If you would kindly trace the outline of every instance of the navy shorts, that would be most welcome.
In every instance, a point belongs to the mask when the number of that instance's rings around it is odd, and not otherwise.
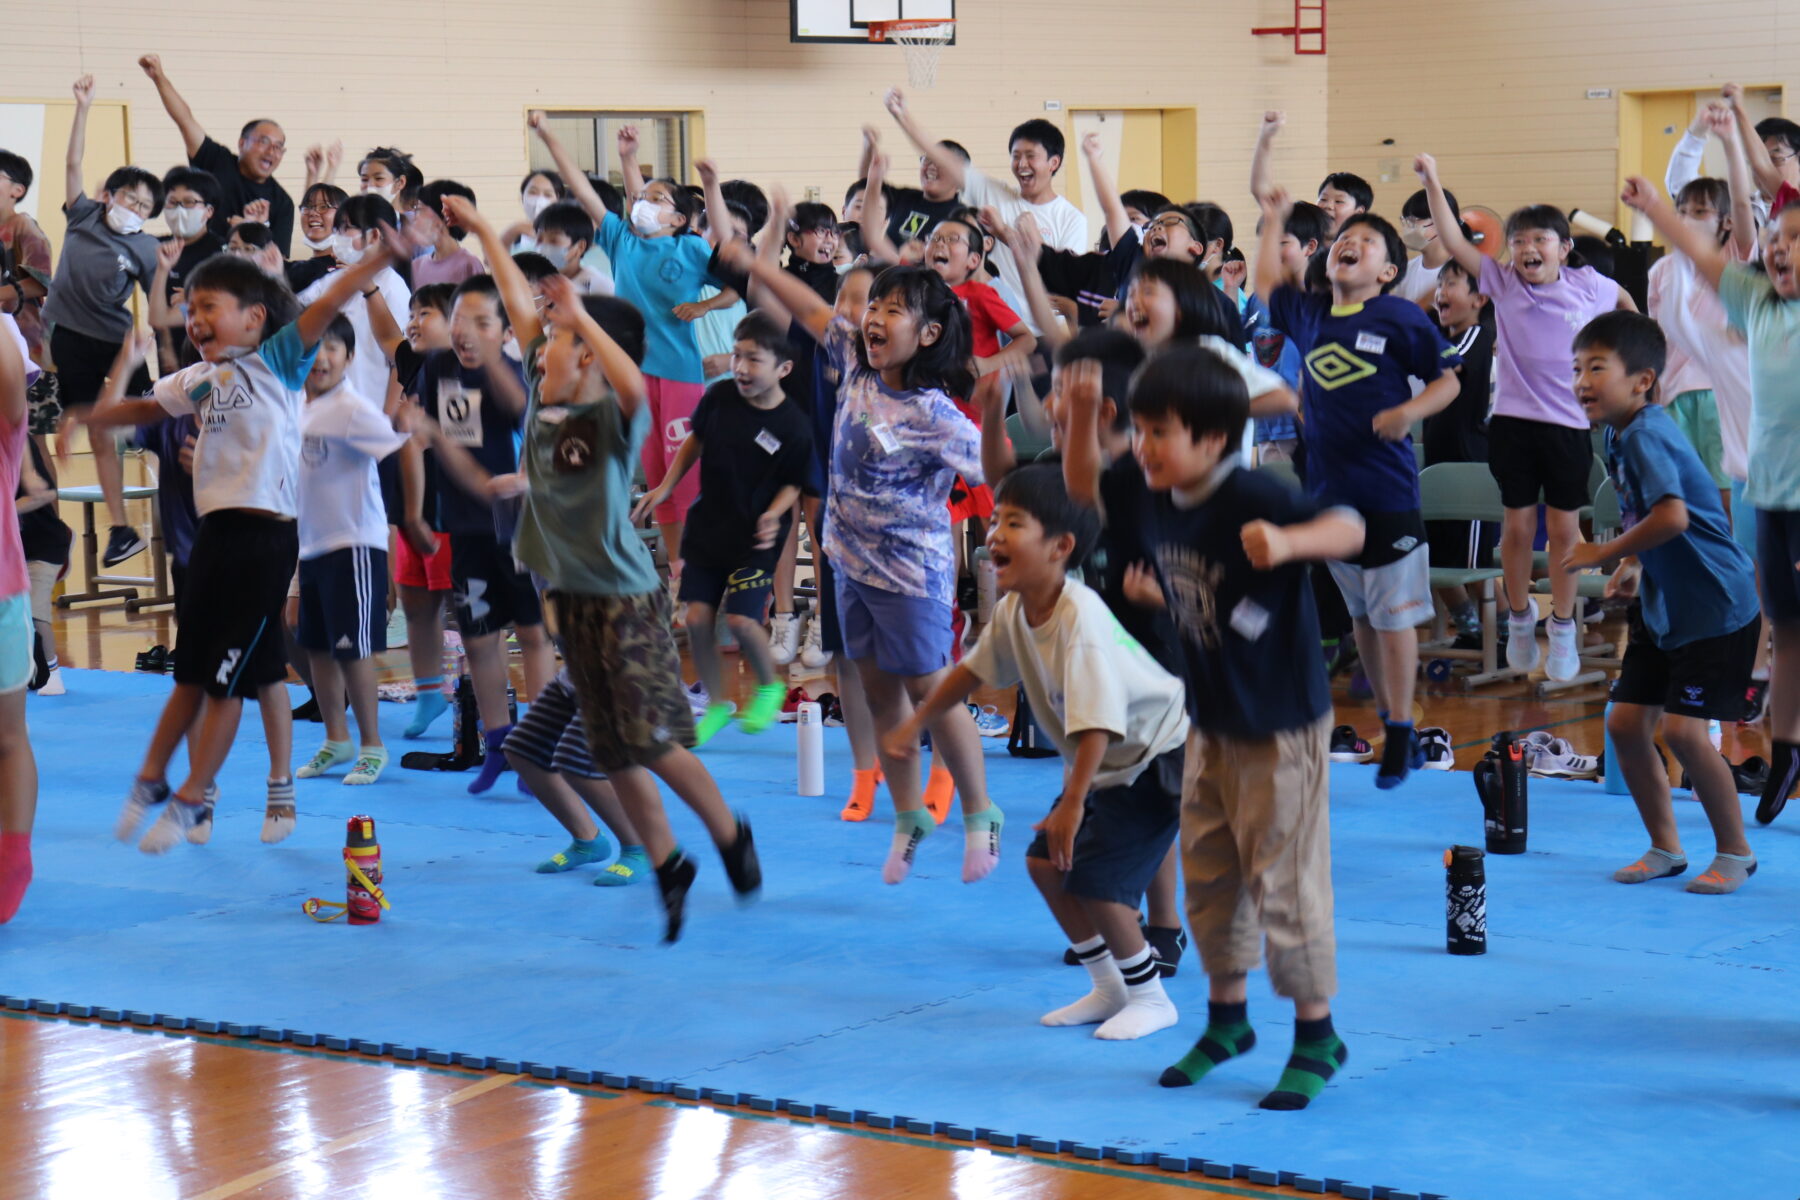
[[[819,625],[820,648],[823,652],[835,655],[844,653],[844,644],[838,609],[836,578],[828,560],[821,552],[815,552],[816,619]]]
[[[856,582],[846,577],[836,580],[838,611],[845,651],[853,660],[873,659],[880,670],[892,675],[911,677],[927,676],[952,664],[952,611],[949,603],[895,593]]]
[[[299,563],[300,598],[297,640],[305,650],[331,653],[338,660],[358,660],[386,650],[387,552],[383,549],[358,546],[339,549]]]
[[[774,579],[772,571],[756,565],[731,570],[702,565],[685,559],[679,583],[678,600],[724,610],[727,614],[762,622],[772,592]]]
[[[1092,791],[1087,799],[1084,817],[1075,839],[1072,866],[1063,879],[1066,892],[1079,897],[1137,907],[1174,842],[1180,826],[1181,793],[1185,748],[1177,748],[1155,758],[1132,784]],[[1046,837],[1041,831],[1027,848],[1027,858],[1049,859]]]
[[[1761,634],[1761,617],[1756,617],[1739,630],[1667,650],[1658,646],[1642,620],[1640,606],[1634,604],[1628,612],[1629,638],[1618,677],[1612,684],[1609,698],[1614,702],[1663,708],[1667,714],[1706,720],[1736,722],[1746,715],[1752,673]]]
[[[1755,509],[1757,547],[1756,554],[1764,613],[1771,622],[1782,623],[1800,620],[1800,553],[1800,511]]]
[[[179,597],[177,646],[174,657],[175,682],[197,686],[216,699],[254,697],[260,687],[286,680],[287,662],[282,633],[283,613],[298,554],[297,523],[232,508],[211,512],[200,520],[190,558],[186,582]]]
[[[593,765],[573,683],[566,670],[562,670],[540,691],[506,737],[503,748],[508,757],[519,757],[543,769],[579,778],[597,780],[607,777]]]
[[[517,569],[510,547],[489,534],[450,534],[451,572],[457,625],[464,637],[498,633],[510,626],[542,625],[543,617],[539,596],[528,573]]]

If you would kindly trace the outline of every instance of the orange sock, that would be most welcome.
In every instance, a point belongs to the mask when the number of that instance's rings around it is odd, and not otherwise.
[[[955,792],[954,779],[948,770],[934,762],[924,794],[924,804],[937,823],[942,824],[948,817]]]
[[[850,798],[839,817],[845,821],[864,821],[871,815],[877,786],[881,776],[879,766],[865,770],[856,768],[853,772],[853,786]]]

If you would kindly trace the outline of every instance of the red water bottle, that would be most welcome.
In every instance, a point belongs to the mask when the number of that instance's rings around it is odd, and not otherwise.
[[[372,816],[358,815],[349,819],[344,854],[347,872],[347,912],[349,925],[363,925],[377,923],[387,902],[380,886],[382,878],[381,851],[376,838]]]

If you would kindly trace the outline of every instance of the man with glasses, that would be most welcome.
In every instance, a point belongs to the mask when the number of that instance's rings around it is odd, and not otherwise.
[[[164,72],[158,55],[151,54],[140,57],[139,65],[154,84],[165,109],[180,131],[191,166],[209,171],[218,182],[219,194],[209,226],[220,238],[228,237],[232,226],[243,219],[265,220],[285,259],[289,255],[296,213],[291,195],[273,178],[287,150],[285,135],[280,125],[269,119],[256,119],[243,126],[236,154],[211,139]]]
[[[186,278],[202,262],[225,249],[226,242],[209,227],[216,210],[218,185],[211,173],[194,167],[176,166],[166,173],[163,180],[165,199],[163,216],[175,243],[180,246],[180,255],[169,271],[162,299],[169,312],[165,322],[156,329],[164,372],[176,370],[181,364],[181,348],[185,340],[184,313]]]

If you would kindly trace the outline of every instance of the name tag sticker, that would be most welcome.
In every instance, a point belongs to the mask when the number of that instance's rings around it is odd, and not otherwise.
[[[759,431],[754,442],[767,453],[773,456],[780,448],[782,443],[767,428]]]
[[[890,454],[896,453],[900,448],[900,443],[887,423],[882,423],[871,426],[869,432],[884,452]]]
[[[1385,337],[1370,333],[1364,332],[1358,334],[1355,343],[1355,349],[1370,353],[1381,353],[1385,351],[1386,341]]]
[[[467,447],[483,447],[484,441],[481,414],[482,393],[479,389],[467,388],[455,380],[445,380],[439,388],[439,422],[447,442]]]
[[[1234,608],[1229,619],[1232,629],[1247,640],[1252,641],[1258,640],[1266,630],[1270,621],[1270,615],[1266,610],[1246,596]]]

